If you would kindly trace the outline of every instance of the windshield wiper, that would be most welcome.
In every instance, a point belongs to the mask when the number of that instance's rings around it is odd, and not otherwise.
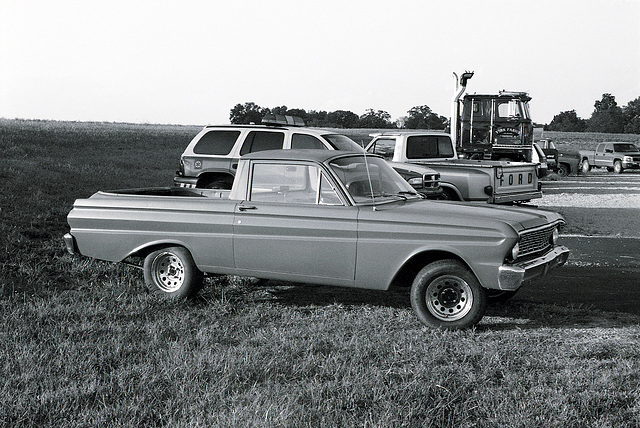
[[[372,194],[373,199],[374,198],[383,197],[397,197],[402,199],[403,200],[408,200],[408,197],[405,195],[408,195],[421,197],[423,196],[416,192],[406,191],[400,191],[398,192],[393,194],[387,193],[378,193]]]

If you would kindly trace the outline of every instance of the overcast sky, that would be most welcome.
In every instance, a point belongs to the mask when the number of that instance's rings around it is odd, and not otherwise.
[[[229,111],[236,103],[253,102],[263,107],[285,106],[310,110],[349,110],[361,116],[368,108],[387,111],[394,119],[404,116],[412,106],[427,105],[436,113],[449,118],[453,84],[452,71],[475,70],[467,91],[491,94],[503,89],[529,92],[532,97],[531,108],[534,121],[546,124],[561,111],[576,110],[579,117],[590,118],[595,101],[610,92],[621,107],[640,96],[640,0],[521,1],[507,0],[405,1],[401,0],[227,1],[119,1],[64,1],[0,0],[0,117],[11,118],[187,124],[203,125],[229,122]]]

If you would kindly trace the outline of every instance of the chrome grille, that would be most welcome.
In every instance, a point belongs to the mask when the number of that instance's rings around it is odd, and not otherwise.
[[[423,178],[424,182],[424,187],[427,188],[435,188],[439,187],[440,183],[440,174],[438,173],[436,174],[424,174]]]
[[[522,257],[549,249],[552,246],[551,237],[556,226],[555,224],[528,231],[526,230],[521,233],[519,244],[519,257]]]

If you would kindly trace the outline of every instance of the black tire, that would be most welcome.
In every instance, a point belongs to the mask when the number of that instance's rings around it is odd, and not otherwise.
[[[570,167],[566,164],[559,164],[557,171],[557,174],[563,177],[565,177],[569,175],[570,173]]]
[[[205,184],[203,187],[207,189],[226,190],[230,190],[232,187],[232,182],[224,180],[218,180]]]
[[[438,197],[437,199],[440,200],[459,201],[460,199],[457,193],[452,189],[447,187],[443,187],[442,189],[443,191]]]
[[[203,280],[203,273],[198,270],[189,251],[182,247],[167,247],[150,253],[144,260],[144,276],[145,284],[158,292],[171,298],[190,298],[196,295],[202,286]]]
[[[622,162],[619,160],[614,161],[613,172],[617,174],[621,174],[623,171]]]
[[[488,301],[486,291],[480,284],[475,276],[465,265],[458,261],[445,259],[428,264],[417,275],[413,282],[411,289],[411,304],[421,322],[428,326],[449,329],[462,329],[471,327],[479,322],[484,314]]]
[[[581,172],[586,174],[587,173],[591,170],[591,166],[587,158],[582,161],[581,168]]]
[[[503,303],[509,300],[514,297],[518,290],[513,291],[501,290],[486,290],[489,303]]]

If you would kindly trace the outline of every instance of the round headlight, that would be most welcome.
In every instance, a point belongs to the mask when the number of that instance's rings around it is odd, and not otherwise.
[[[516,243],[512,249],[511,252],[511,258],[512,260],[516,260],[519,254],[519,243]]]
[[[557,242],[559,237],[559,232],[557,226],[556,229],[555,227],[551,236],[551,243],[552,245],[556,245]]]

